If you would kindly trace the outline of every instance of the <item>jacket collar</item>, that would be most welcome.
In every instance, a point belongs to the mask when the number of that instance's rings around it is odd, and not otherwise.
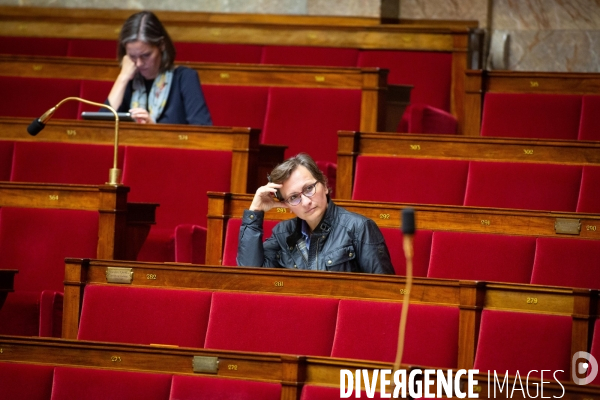
[[[331,199],[329,195],[327,195],[328,205],[325,214],[322,219],[313,233],[321,233],[328,234],[332,227],[334,222],[337,215],[337,207]],[[296,221],[295,228],[294,232],[286,238],[286,242],[289,247],[295,247],[296,243],[302,238],[302,220],[298,217],[296,217]]]

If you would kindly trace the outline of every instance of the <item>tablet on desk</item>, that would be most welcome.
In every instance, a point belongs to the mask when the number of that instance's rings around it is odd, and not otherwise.
[[[115,120],[113,112],[93,112],[85,111],[81,113],[81,117],[85,120],[94,120],[111,121]],[[125,113],[126,112],[118,112],[119,121],[126,121],[133,122],[134,120],[129,112]]]

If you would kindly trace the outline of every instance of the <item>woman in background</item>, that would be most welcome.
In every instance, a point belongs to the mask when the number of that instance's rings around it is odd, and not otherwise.
[[[159,123],[205,125],[213,125],[202,91],[197,71],[183,66],[175,67],[174,63],[176,51],[168,34],[159,20],[152,12],[142,11],[129,17],[122,27],[119,38],[118,57],[121,63],[121,71],[110,92],[106,103],[119,112],[130,112],[137,123]]]

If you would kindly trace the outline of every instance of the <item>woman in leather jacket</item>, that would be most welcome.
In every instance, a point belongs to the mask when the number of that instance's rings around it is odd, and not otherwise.
[[[330,198],[326,178],[309,155],[301,153],[279,165],[272,171],[269,183],[257,190],[249,209],[244,211],[239,237],[237,262],[239,266],[283,267],[309,270],[393,274],[394,272],[389,253],[382,234],[375,222],[368,218],[348,211],[336,205]],[[297,218],[280,222],[274,227],[272,236],[262,243],[264,213],[274,207],[283,207],[289,209]]]

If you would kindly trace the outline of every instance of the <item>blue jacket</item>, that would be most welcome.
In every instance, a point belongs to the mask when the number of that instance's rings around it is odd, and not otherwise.
[[[174,69],[173,81],[166,105],[162,113],[157,120],[156,123],[177,124],[204,125],[212,125],[211,116],[203,95],[198,75],[196,71],[187,67],[179,66]],[[133,81],[130,81],[127,85],[122,103],[117,112],[129,112],[131,102]],[[109,104],[107,99],[105,104]]]

